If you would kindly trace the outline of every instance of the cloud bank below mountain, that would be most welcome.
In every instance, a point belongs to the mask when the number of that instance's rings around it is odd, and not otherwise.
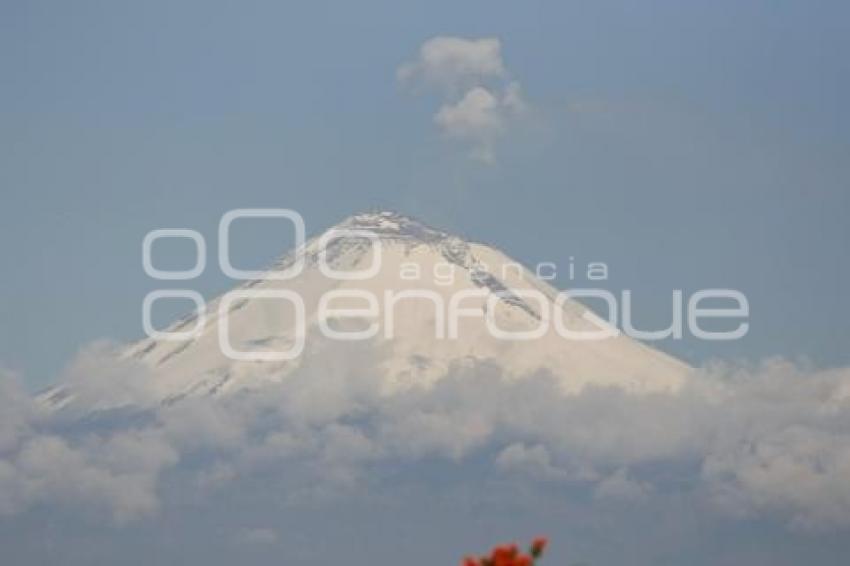
[[[850,369],[819,371],[775,359],[754,368],[719,366],[697,371],[686,388],[674,394],[631,394],[615,388],[590,387],[575,395],[564,395],[546,373],[508,380],[486,362],[458,366],[432,387],[385,394],[371,348],[327,343],[319,364],[293,374],[281,383],[223,398],[192,398],[155,410],[134,411],[128,393],[146,402],[151,396],[144,389],[146,369],[113,359],[101,345],[82,354],[65,379],[88,382],[90,399],[117,396],[128,408],[76,415],[73,407],[56,414],[45,414],[7,373],[0,384],[0,533],[8,533],[21,521],[36,521],[42,512],[80,518],[94,531],[147,532],[155,538],[166,536],[156,526],[186,514],[221,515],[234,547],[299,549],[293,538],[307,525],[333,523],[341,538],[354,527],[336,513],[365,513],[358,520],[426,522],[413,509],[463,517],[476,509],[509,514],[493,523],[473,512],[465,532],[472,542],[492,529],[543,529],[596,559],[612,549],[582,547],[608,536],[625,544],[638,528],[658,544],[639,544],[642,564],[676,553],[688,553],[706,537],[699,529],[709,529],[731,549],[741,541],[728,530],[775,529],[800,546],[831,540],[850,527]],[[410,549],[445,536],[436,525],[396,544]],[[24,564],[40,553],[0,534],[6,544],[17,546]],[[289,533],[280,528],[305,513],[312,519]],[[336,549],[314,550],[316,563],[326,562]],[[131,376],[134,388],[115,387],[122,375]],[[229,513],[230,504],[242,509],[242,515]],[[575,537],[590,530],[590,538]]]

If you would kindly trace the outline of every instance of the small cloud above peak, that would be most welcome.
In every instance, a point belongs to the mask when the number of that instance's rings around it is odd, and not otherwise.
[[[403,83],[418,83],[439,89],[444,99],[434,116],[434,122],[446,138],[468,145],[470,158],[491,164],[496,161],[494,147],[497,141],[507,135],[509,127],[528,106],[523,98],[520,83],[511,79],[502,59],[500,39],[493,37],[472,39],[457,37],[437,36],[422,43],[416,60],[403,64],[397,71],[397,79]]]
[[[457,37],[437,36],[426,41],[421,45],[417,60],[402,65],[397,71],[397,78],[401,81],[421,80],[428,84],[452,90],[467,88],[483,80],[504,77],[507,73],[501,55],[501,41],[494,37],[475,39]]]

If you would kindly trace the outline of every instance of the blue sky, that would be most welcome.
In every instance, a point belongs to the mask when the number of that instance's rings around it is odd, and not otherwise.
[[[270,564],[390,563],[404,555],[412,565],[446,563],[499,541],[550,534],[552,564],[838,564],[847,556],[850,521],[850,371],[847,245],[850,240],[850,6],[845,2],[304,2],[55,2],[0,0],[0,506],[0,546],[6,559],[19,564]],[[142,336],[141,301],[153,288],[187,286],[211,297],[236,285],[217,268],[216,226],[226,210],[255,207],[292,208],[303,214],[310,235],[364,209],[392,208],[458,234],[494,245],[527,265],[546,260],[560,265],[559,288],[588,286],[588,280],[566,278],[568,263],[606,262],[609,290],[632,289],[639,328],[669,325],[671,292],[717,287],[742,290],[750,300],[750,334],[735,342],[669,341],[659,347],[695,365],[707,365],[675,395],[633,395],[599,386],[565,397],[545,373],[517,382],[486,363],[452,370],[436,386],[388,397],[380,386],[375,358],[339,343],[318,346],[317,366],[297,368],[286,388],[271,385],[252,394],[192,399],[147,412],[42,413],[30,393],[63,376],[91,406],[151,394],[152,375],[131,360],[116,361],[96,339],[132,340]],[[142,270],[142,239],[156,228],[192,228],[205,235],[209,250],[206,272],[196,281],[171,285],[149,279]],[[477,47],[500,49],[475,97],[431,74],[419,50],[436,36],[488,40]],[[259,268],[289,248],[291,237],[276,224],[241,226],[232,246],[239,268]],[[156,265],[178,269],[192,262],[188,247],[176,244],[157,248]],[[179,313],[175,305],[156,313],[160,323]]]
[[[664,323],[672,288],[732,287],[744,291],[751,301],[751,331],[746,339],[725,345],[684,340],[661,347],[696,364],[714,358],[808,357],[821,367],[847,365],[850,306],[846,297],[850,196],[850,127],[846,103],[850,96],[850,10],[845,3],[737,2],[562,2],[283,3],[267,2],[5,2],[0,5],[0,256],[5,261],[0,284],[0,364],[21,372],[33,389],[49,382],[81,346],[100,336],[127,341],[141,336],[140,307],[145,293],[157,286],[141,271],[141,240],[151,228],[186,227],[200,230],[212,245],[220,214],[237,207],[287,207],[301,211],[312,234],[352,213],[375,207],[397,209],[454,232],[491,243],[523,262],[605,261],[611,269],[610,289],[631,288],[640,299],[636,319],[649,327]],[[429,38],[439,35],[499,38],[509,76],[521,84],[530,114],[498,140],[492,165],[471,160],[464,145],[445,139],[433,121],[441,96],[397,84],[395,71]],[[286,248],[286,239],[273,228],[245,235],[240,256],[247,265],[261,266]],[[194,288],[211,295],[233,286],[212,263]]]

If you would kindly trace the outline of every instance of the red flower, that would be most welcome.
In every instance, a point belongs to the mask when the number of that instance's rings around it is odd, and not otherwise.
[[[537,537],[532,543],[529,550],[529,554],[525,554],[521,553],[517,544],[507,544],[496,546],[491,552],[490,556],[483,556],[479,559],[472,557],[467,557],[461,562],[461,566],[534,566],[536,560],[541,557],[547,545],[548,540],[542,537]]]
[[[549,541],[544,537],[536,537],[532,543],[531,548],[531,554],[535,559],[541,556],[547,545]]]

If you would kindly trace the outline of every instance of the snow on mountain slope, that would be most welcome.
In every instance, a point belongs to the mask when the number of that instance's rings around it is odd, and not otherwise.
[[[303,271],[291,280],[257,279],[237,287],[236,292],[266,293],[287,289],[304,298],[306,341],[304,352],[295,359],[278,361],[233,360],[223,352],[218,339],[223,323],[218,310],[226,300],[227,335],[234,350],[257,352],[286,351],[297,341],[298,328],[294,309],[288,302],[269,298],[219,297],[207,304],[207,316],[200,334],[186,341],[145,339],[128,347],[122,357],[138,361],[151,370],[155,398],[166,404],[193,395],[221,395],[273,381],[284,382],[294,369],[308,367],[319,356],[334,355],[316,348],[317,343],[328,340],[318,333],[320,299],[333,291],[344,293],[367,291],[377,298],[378,316],[328,320],[331,329],[363,330],[376,323],[378,335],[357,345],[373,350],[386,394],[412,387],[426,387],[447,374],[452,365],[486,361],[496,364],[505,375],[516,378],[545,370],[557,377],[565,394],[574,393],[589,384],[621,387],[634,392],[676,391],[690,368],[678,360],[623,335],[599,340],[571,340],[559,335],[552,323],[544,335],[528,341],[497,339],[485,323],[489,295],[496,295],[494,319],[500,329],[527,332],[539,327],[541,317],[559,309],[555,302],[558,291],[497,250],[482,244],[468,242],[396,213],[384,212],[355,215],[330,230],[366,230],[379,237],[382,258],[376,275],[362,280],[342,280],[326,276],[319,267],[320,251],[326,249],[327,265],[337,271],[366,270],[375,259],[372,241],[362,238],[327,238],[317,237],[273,263],[268,272],[286,269],[299,259],[305,260]],[[589,309],[569,299],[560,308],[568,329],[591,331],[599,329],[584,317]],[[458,293],[471,295],[458,303],[466,315],[458,317],[457,338],[438,335],[450,325],[445,312]],[[41,396],[50,405],[61,406],[73,398],[73,391],[60,385]],[[332,308],[364,309],[366,299],[350,296],[330,302]],[[174,323],[167,331],[186,330],[197,322],[194,314]],[[538,291],[545,299],[545,306],[521,294],[527,291]],[[415,291],[427,297],[402,298],[397,294]],[[388,336],[387,313],[391,313],[392,336]]]

